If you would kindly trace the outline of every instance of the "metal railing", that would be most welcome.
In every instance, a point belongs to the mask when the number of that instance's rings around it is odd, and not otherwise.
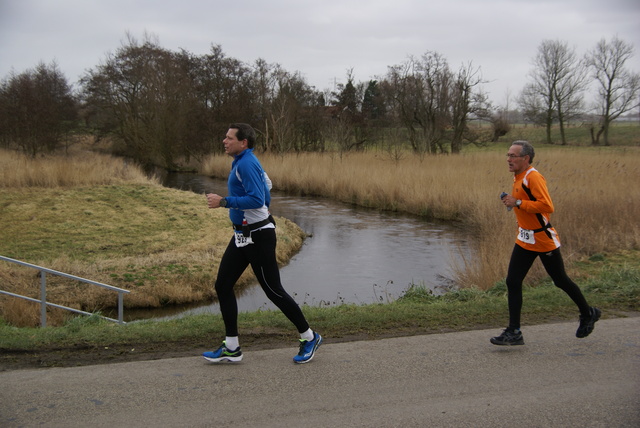
[[[50,306],[85,315],[95,315],[92,313],[83,311],[52,303],[46,301],[46,275],[47,273],[68,278],[112,290],[118,292],[118,320],[99,315],[102,318],[121,324],[126,324],[123,320],[123,298],[125,293],[130,293],[130,291],[109,285],[79,277],[39,266],[2,256],[0,256],[1,260],[40,270],[40,300],[1,290],[0,294],[3,294],[23,299],[41,304],[41,327],[46,327],[46,307]]]

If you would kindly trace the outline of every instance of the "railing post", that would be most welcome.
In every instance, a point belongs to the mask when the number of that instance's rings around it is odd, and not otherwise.
[[[119,291],[118,292],[118,320],[119,324],[123,324],[123,293]]]
[[[47,321],[47,315],[46,286],[46,272],[40,269],[41,281],[41,311],[40,309],[41,315],[41,327],[46,327]]]

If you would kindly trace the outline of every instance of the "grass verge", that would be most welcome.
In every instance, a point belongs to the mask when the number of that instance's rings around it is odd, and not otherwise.
[[[0,370],[23,368],[82,365],[194,355],[217,345],[224,335],[224,327],[220,315],[197,315],[166,321],[139,321],[120,326],[103,320],[95,316],[74,318],[59,328],[22,328],[0,325]],[[387,304],[349,305],[327,308],[305,306],[303,309],[313,328],[321,332],[328,342],[376,339],[385,337],[440,333],[485,328],[503,328],[507,319],[506,286],[502,283],[487,291],[466,289],[435,297],[428,289],[417,286],[410,289],[398,300]],[[590,304],[602,308],[604,318],[636,316],[640,307],[640,264],[637,250],[608,255],[596,255],[578,265],[574,274]],[[261,349],[294,346],[297,335],[290,323],[279,311],[259,311],[240,314],[239,321],[242,344],[247,349]],[[542,284],[526,287],[524,291],[523,329],[528,325],[567,320],[577,320],[578,314],[573,302],[546,279]]]

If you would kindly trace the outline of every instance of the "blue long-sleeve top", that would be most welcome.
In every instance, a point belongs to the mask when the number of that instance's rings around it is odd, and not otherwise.
[[[253,149],[246,149],[234,157],[232,164],[231,171],[228,178],[228,194],[230,195],[225,198],[227,202],[227,206],[232,224],[241,225],[244,218],[249,224],[258,222],[266,219],[270,216],[268,209],[271,199],[269,188],[264,171],[259,161],[253,152]]]

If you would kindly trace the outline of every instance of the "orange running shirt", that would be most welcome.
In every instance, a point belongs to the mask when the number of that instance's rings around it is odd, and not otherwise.
[[[520,208],[514,208],[519,229],[516,243],[525,249],[537,252],[548,252],[560,247],[559,236],[553,227],[544,228],[550,224],[550,214],[554,212],[554,207],[548,191],[545,178],[534,168],[530,166],[527,170],[514,176],[514,182],[512,192],[512,196],[522,201]]]

